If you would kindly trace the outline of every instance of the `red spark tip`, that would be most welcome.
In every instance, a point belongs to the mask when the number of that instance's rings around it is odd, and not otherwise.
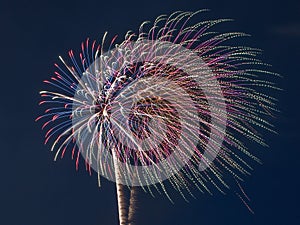
[[[40,116],[36,118],[35,121],[36,122],[42,118],[44,116]]]
[[[54,121],[60,116],[57,114],[52,117],[52,121]]]

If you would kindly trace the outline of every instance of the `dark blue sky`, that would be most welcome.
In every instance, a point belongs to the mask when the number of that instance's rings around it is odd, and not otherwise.
[[[295,0],[278,1],[266,0],[254,0],[250,1],[232,0],[223,1],[219,0],[151,1],[99,1],[38,1],[0,1],[1,79],[1,107],[0,114],[2,119],[0,135],[1,145],[1,209],[0,224],[7,225],[105,225],[117,224],[117,210],[114,183],[103,180],[103,188],[98,189],[96,176],[91,177],[82,169],[76,173],[74,162],[67,158],[53,163],[53,153],[49,152],[49,146],[43,146],[43,134],[40,130],[40,124],[34,123],[34,118],[42,112],[36,105],[39,99],[38,92],[43,86],[41,81],[49,77],[54,71],[53,63],[57,62],[58,55],[66,56],[69,49],[79,49],[80,43],[88,37],[92,39],[99,39],[105,31],[122,36],[127,30],[136,30],[141,22],[154,19],[161,14],[167,14],[177,10],[196,10],[209,7],[212,11],[208,14],[213,18],[234,18],[234,22],[227,25],[230,30],[247,32],[252,35],[249,43],[264,50],[263,60],[273,65],[272,70],[281,74],[285,77],[277,82],[285,90],[280,93],[273,93],[279,100],[279,107],[283,113],[278,115],[275,122],[279,135],[265,134],[271,148],[265,149],[249,142],[253,150],[263,161],[263,165],[254,165],[255,169],[251,177],[246,177],[244,186],[251,199],[251,205],[256,214],[251,214],[236,196],[230,192],[226,195],[217,193],[213,196],[197,193],[197,200],[191,199],[189,204],[177,197],[173,206],[162,194],[154,198],[141,192],[139,207],[139,221],[144,225],[196,225],[200,224],[211,225],[262,225],[300,224],[300,186],[299,175],[300,149],[297,142],[300,137],[299,101],[300,67],[300,2]]]

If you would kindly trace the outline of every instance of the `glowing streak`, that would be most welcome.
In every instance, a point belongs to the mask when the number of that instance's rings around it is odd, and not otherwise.
[[[112,149],[113,160],[114,164],[114,173],[116,178],[116,182],[117,196],[118,205],[119,221],[120,225],[125,225],[127,224],[126,207],[125,199],[123,191],[123,186],[121,183],[120,176],[121,176],[119,168],[119,164],[118,159],[116,153],[116,149]]]

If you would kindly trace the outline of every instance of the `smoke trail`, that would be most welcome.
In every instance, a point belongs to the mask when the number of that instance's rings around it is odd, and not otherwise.
[[[134,186],[131,188],[130,195],[128,215],[128,225],[134,225],[136,221],[135,214],[136,216],[137,203],[138,187],[136,186]]]
[[[112,151],[112,152],[114,164],[116,180],[117,199],[118,204],[119,222],[120,225],[127,225],[127,219],[126,215],[127,215],[126,205],[124,193],[124,188],[120,181],[120,174],[116,153],[114,148]]]

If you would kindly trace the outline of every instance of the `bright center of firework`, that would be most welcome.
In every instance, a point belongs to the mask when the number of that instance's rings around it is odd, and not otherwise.
[[[133,81],[138,78],[141,80],[146,78],[159,79],[168,75],[161,73],[154,75],[154,71],[146,72],[141,68],[145,68],[145,63],[139,62],[127,66],[119,70],[116,74],[106,81],[106,89],[103,93],[102,98],[96,102],[95,114],[96,114],[100,124],[106,121],[110,124],[115,117],[115,126],[109,125],[110,131],[106,139],[111,135],[113,143],[118,152],[118,160],[122,162],[127,162],[133,165],[147,165],[156,164],[165,159],[170,155],[178,143],[179,136],[182,128],[177,110],[171,102],[158,95],[164,95],[165,90],[157,93],[157,88],[153,89],[141,89],[133,92],[135,85]],[[114,113],[112,113],[114,105],[122,106]],[[119,77],[127,78],[125,79],[119,79]],[[121,98],[126,95],[126,99]],[[128,101],[130,99],[134,100],[132,102]],[[128,92],[124,91],[128,88]]]
[[[106,107],[107,105],[103,103],[100,101],[96,101],[94,105],[95,105],[95,113],[99,119],[103,116],[103,117],[107,117],[108,115],[108,113]]]
[[[121,175],[119,183],[135,186],[148,185],[160,182],[176,174],[192,160],[198,165],[200,170],[205,170],[215,158],[217,154],[224,136],[226,116],[225,106],[221,90],[208,67],[202,62],[198,55],[179,45],[175,45],[169,42],[149,40],[145,41],[129,42],[103,54],[92,63],[83,75],[76,90],[74,98],[72,123],[74,128],[74,137],[82,155],[96,172],[111,180],[115,180],[114,171],[116,159]],[[82,121],[86,122],[86,127],[81,127]],[[77,102],[85,104],[79,108]],[[204,80],[210,80],[209,85]],[[199,151],[199,145],[204,151]]]

